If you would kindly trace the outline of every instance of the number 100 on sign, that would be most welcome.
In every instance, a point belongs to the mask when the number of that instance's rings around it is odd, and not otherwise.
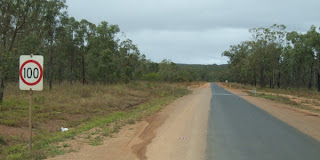
[[[34,56],[27,55],[23,55],[21,56],[20,57],[19,77],[19,88],[22,90],[30,90],[30,89],[34,90],[38,90],[38,91],[43,89],[43,56],[34,55]]]
[[[23,75],[24,79],[28,78],[29,79],[33,78],[35,79],[39,78],[40,73],[38,68],[34,68],[33,71],[31,67],[28,68],[23,68]]]

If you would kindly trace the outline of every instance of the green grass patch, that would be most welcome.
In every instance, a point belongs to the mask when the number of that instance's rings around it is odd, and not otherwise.
[[[103,144],[103,140],[102,137],[98,136],[90,140],[90,145],[96,146],[101,145]]]
[[[256,94],[257,97],[260,97],[275,101],[285,103],[285,104],[298,105],[298,104],[290,100],[290,98],[282,96],[273,95],[267,94],[261,93],[263,94]]]
[[[63,147],[66,148],[71,146],[67,143],[63,143]]]
[[[104,129],[103,127],[102,134],[103,136],[108,137],[106,136],[111,136],[112,132],[112,131],[109,127],[105,127]]]
[[[135,120],[133,119],[129,119],[128,122],[128,124],[135,124]]]
[[[6,160],[14,160],[23,159],[25,157],[23,153],[15,153],[8,155],[6,158]]]
[[[6,145],[7,144],[3,137],[3,136],[0,135],[0,145]]]

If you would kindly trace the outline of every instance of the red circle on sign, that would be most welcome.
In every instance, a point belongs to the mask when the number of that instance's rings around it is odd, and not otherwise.
[[[43,70],[41,66],[37,61],[33,60],[27,60],[29,61],[25,61],[22,65],[20,69],[20,77],[22,81],[26,84],[30,86],[33,86],[37,84],[41,81],[43,74]],[[34,63],[39,67],[40,71],[40,77],[36,82],[32,83],[27,82],[23,77],[22,75],[22,71],[23,67],[28,63]]]

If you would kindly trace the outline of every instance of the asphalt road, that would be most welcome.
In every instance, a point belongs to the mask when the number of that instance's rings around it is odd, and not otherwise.
[[[296,129],[281,121],[257,107],[237,96],[232,94],[216,84],[211,84],[212,96],[209,116],[206,155],[206,159],[211,160],[320,160],[320,143],[308,136],[302,133]]]

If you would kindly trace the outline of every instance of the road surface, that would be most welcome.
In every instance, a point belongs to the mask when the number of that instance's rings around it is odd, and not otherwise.
[[[216,84],[211,84],[212,95],[210,112],[209,116],[206,155],[206,159],[211,160],[303,160],[320,160],[320,143],[285,123],[281,121],[262,110],[239,97],[232,94]]]

